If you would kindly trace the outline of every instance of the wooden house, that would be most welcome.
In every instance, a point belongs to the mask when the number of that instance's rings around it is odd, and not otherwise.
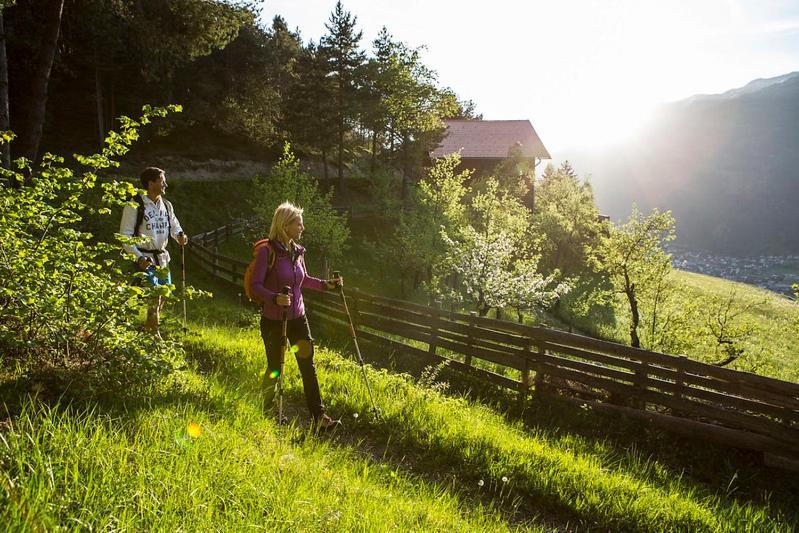
[[[442,144],[430,153],[431,160],[459,152],[461,156],[461,168],[473,169],[478,173],[490,172],[508,156],[512,148],[518,145],[524,158],[529,160],[533,168],[544,159],[552,159],[529,120],[445,120],[446,132]]]

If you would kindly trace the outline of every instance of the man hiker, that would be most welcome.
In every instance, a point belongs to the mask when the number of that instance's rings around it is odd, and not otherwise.
[[[172,283],[168,266],[170,258],[166,248],[170,234],[182,246],[188,242],[188,237],[184,234],[171,203],[163,197],[168,186],[164,170],[154,167],[148,167],[140,175],[141,186],[147,193],[134,196],[135,207],[127,205],[123,210],[120,226],[120,234],[129,237],[146,237],[144,244],[134,245],[127,244],[123,246],[125,251],[134,255],[138,269],[145,273],[146,282],[153,286],[168,285]],[[160,312],[164,302],[163,297],[159,296],[149,306],[144,328],[158,334]]]

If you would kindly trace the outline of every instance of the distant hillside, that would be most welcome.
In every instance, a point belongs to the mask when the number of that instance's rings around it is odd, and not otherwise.
[[[678,242],[688,247],[731,255],[787,254],[799,252],[799,209],[796,205],[799,194],[799,71],[775,78],[755,80],[743,87],[717,95],[700,95],[663,106],[640,135],[623,145],[597,153],[565,153],[580,173],[590,173],[601,209],[615,218],[626,217],[633,201],[646,210],[656,207],[671,209],[677,220]]]

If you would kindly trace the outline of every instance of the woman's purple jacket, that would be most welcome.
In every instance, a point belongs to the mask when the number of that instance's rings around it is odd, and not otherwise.
[[[270,262],[270,246],[262,246],[258,249],[251,279],[251,292],[260,297],[263,302],[262,311],[263,316],[272,320],[282,320],[284,308],[275,304],[275,298],[281,291],[284,286],[289,286],[291,290],[291,305],[288,309],[287,316],[289,320],[303,316],[305,312],[301,289],[306,288],[323,292],[326,288],[325,281],[308,275],[305,269],[304,260],[300,260],[300,256],[304,256],[305,248],[295,243],[294,253],[290,254],[279,240],[269,241],[277,255],[276,260],[271,270],[267,273],[267,269]]]

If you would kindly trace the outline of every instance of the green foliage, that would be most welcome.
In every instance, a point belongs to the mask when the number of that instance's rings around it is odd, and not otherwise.
[[[412,191],[410,206],[401,213],[393,234],[388,238],[375,245],[378,255],[384,264],[393,265],[398,271],[401,283],[401,290],[403,297],[407,295],[406,281],[414,280],[416,286],[431,274],[433,267],[444,254],[444,241],[441,233],[442,229],[451,233],[466,221],[466,211],[463,203],[468,190],[464,183],[470,176],[470,171],[454,172],[460,160],[457,154],[436,160],[426,175]]]
[[[300,162],[292,152],[290,145],[286,142],[281,160],[273,167],[267,176],[254,178],[255,200],[254,210],[268,231],[275,209],[282,202],[289,201],[305,210],[303,217],[306,229],[302,238],[311,253],[319,254],[334,264],[340,262],[347,250],[350,233],[345,214],[338,214],[332,207],[332,190],[326,193],[322,193],[315,178],[300,168]]]
[[[595,269],[595,250],[603,231],[590,183],[581,183],[568,162],[564,162],[556,171],[549,165],[537,183],[535,191],[535,210],[531,230],[531,234],[542,257],[541,262],[542,268],[546,271],[557,269],[567,275],[581,275]]]
[[[502,190],[506,191],[522,201],[526,200],[531,192],[535,177],[535,168],[534,163],[523,155],[521,143],[517,142],[508,149],[507,156],[493,170],[489,175],[477,177],[473,182],[473,188],[481,190],[485,188],[487,180],[491,178],[496,180]]]
[[[87,156],[75,155],[78,172],[67,166],[62,158],[45,153],[40,167],[33,170],[27,160],[16,160],[16,171],[2,170],[3,176],[12,182],[22,183],[23,173],[31,176],[21,188],[2,187],[0,194],[0,366],[24,373],[55,372],[67,379],[113,389],[152,378],[170,371],[179,351],[172,342],[155,342],[152,337],[136,331],[138,309],[143,300],[158,294],[169,295],[169,288],[144,288],[133,282],[115,257],[120,244],[97,240],[82,227],[88,217],[106,217],[105,224],[118,224],[107,218],[113,208],[124,204],[135,190],[130,183],[113,181],[98,183],[97,171],[118,165],[116,158],[126,153],[137,138],[139,128],[155,117],[164,117],[168,111],[179,111],[179,107],[155,108],[147,106],[138,121],[123,117],[120,132],[111,132],[101,153]]]
[[[421,164],[423,158],[440,141],[443,130],[442,118],[454,115],[457,111],[457,100],[449,93],[436,87],[436,73],[421,62],[421,48],[414,49],[392,38],[385,26],[373,43],[374,56],[363,69],[362,109],[361,118],[365,126],[372,131],[372,157],[398,166],[406,176],[411,169]]]
[[[630,334],[631,344],[636,347],[640,347],[639,328],[641,312],[639,305],[642,292],[656,289],[671,269],[671,256],[664,251],[663,245],[674,238],[674,220],[669,211],[661,213],[656,209],[645,218],[634,205],[632,214],[626,223],[620,226],[612,226],[608,237],[602,240],[598,253],[614,291],[626,296],[629,306],[630,318]]]

